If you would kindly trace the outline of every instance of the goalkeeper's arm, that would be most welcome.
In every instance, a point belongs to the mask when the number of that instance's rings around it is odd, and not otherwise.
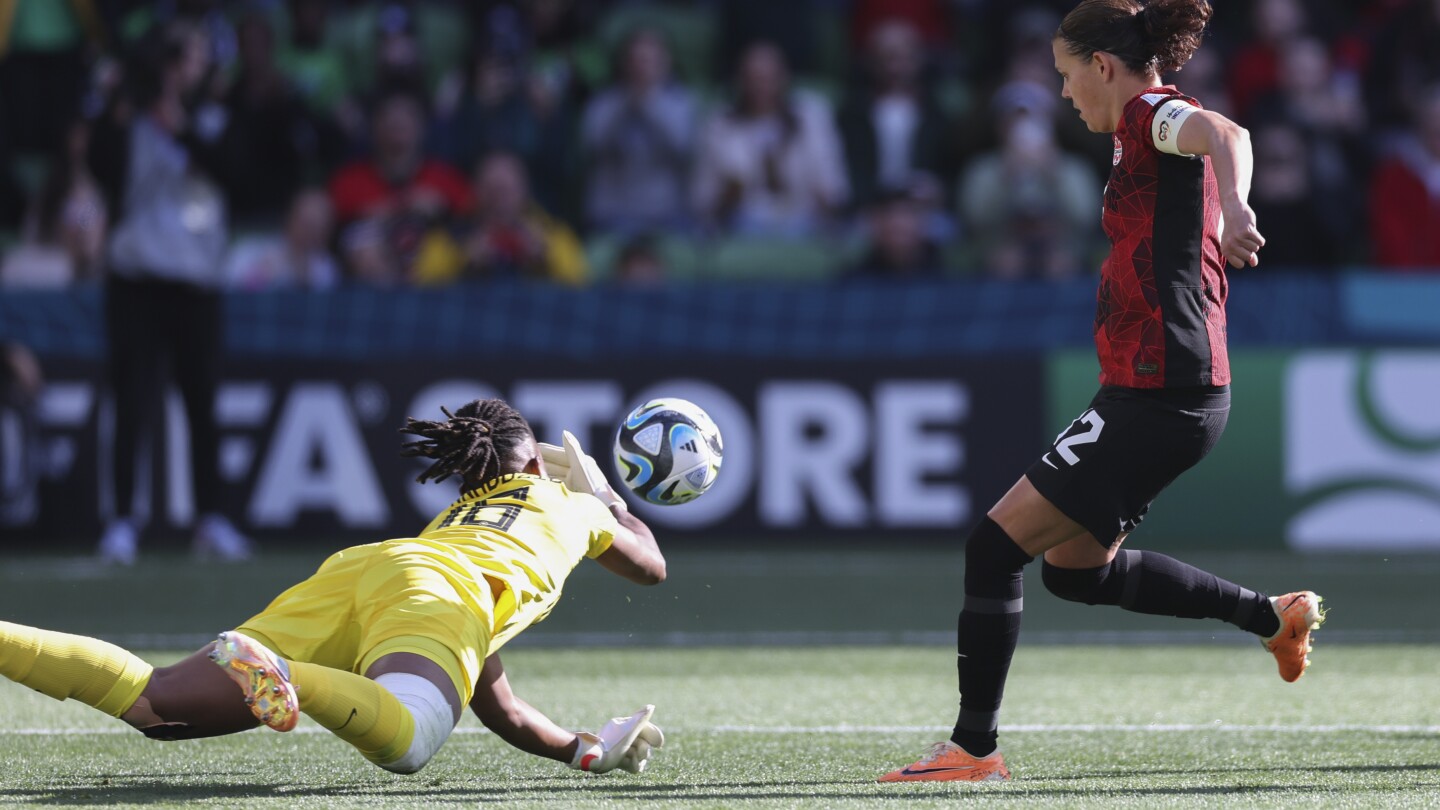
[[[571,768],[598,773],[604,773],[619,768],[636,774],[644,771],[652,750],[663,746],[664,736],[650,721],[655,706],[646,706],[628,718],[616,718],[605,724],[598,733],[569,731],[558,726],[543,713],[514,694],[510,687],[500,658],[497,653],[487,658],[470,705],[472,709],[487,728],[512,746],[527,753],[567,763]]]
[[[578,747],[579,739],[575,733],[561,728],[541,712],[514,694],[511,689],[500,658],[497,653],[486,658],[470,707],[485,726],[507,743],[518,749],[534,755],[569,763]]]
[[[610,571],[639,584],[652,585],[662,582],[666,575],[666,562],[649,527],[637,517],[625,509],[612,507],[612,512],[621,526],[611,546],[595,560]]]

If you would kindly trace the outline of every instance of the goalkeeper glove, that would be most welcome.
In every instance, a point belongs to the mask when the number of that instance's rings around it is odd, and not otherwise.
[[[625,503],[611,486],[595,460],[584,451],[576,437],[568,431],[563,432],[563,448],[540,442],[538,446],[549,477],[566,485],[571,491],[594,495],[609,507],[627,508]]]
[[[598,774],[605,773],[618,768],[636,774],[643,773],[652,750],[663,746],[664,736],[660,729],[649,721],[656,708],[652,705],[647,705],[628,717],[612,718],[598,733],[576,732],[579,742],[569,767]]]

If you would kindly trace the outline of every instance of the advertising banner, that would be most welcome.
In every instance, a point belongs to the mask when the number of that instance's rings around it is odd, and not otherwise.
[[[557,441],[562,428],[572,430],[608,469],[614,430],[626,412],[651,397],[676,396],[692,400],[711,413],[723,433],[726,453],[718,484],[701,499],[678,507],[637,506],[653,525],[669,534],[720,533],[733,538],[839,538],[874,543],[920,535],[955,537],[1012,484],[1037,449],[1030,438],[1043,433],[1043,365],[1038,357],[1000,357],[937,362],[680,362],[589,364],[497,358],[470,362],[338,364],[318,358],[236,362],[228,370],[217,401],[221,472],[232,517],[263,542],[359,542],[413,534],[455,497],[453,484],[415,484],[422,462],[398,457],[404,417],[441,418],[440,406],[456,407],[476,397],[503,396],[525,414],[542,440]],[[5,516],[4,541],[80,545],[93,542],[113,505],[108,480],[111,413],[95,363],[57,361],[47,368],[49,383],[35,416],[38,481],[36,508]],[[183,410],[175,394],[167,402],[155,454],[143,464],[135,509],[158,535],[179,536],[194,518]]]

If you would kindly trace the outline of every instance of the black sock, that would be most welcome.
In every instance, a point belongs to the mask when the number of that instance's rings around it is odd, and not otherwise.
[[[1033,560],[987,515],[966,540],[964,585],[965,601],[959,616],[957,632],[957,664],[961,697],[959,714],[951,740],[973,756],[984,757],[996,749],[998,712],[1010,663],[1018,640],[1023,602],[1023,567]]]
[[[1117,605],[1133,612],[1189,618],[1221,619],[1265,638],[1279,630],[1279,620],[1267,597],[1162,554],[1150,551],[1124,550],[1118,553],[1110,565],[1088,569],[1065,569],[1045,563],[1041,570],[1047,589],[1064,599],[1091,604]]]

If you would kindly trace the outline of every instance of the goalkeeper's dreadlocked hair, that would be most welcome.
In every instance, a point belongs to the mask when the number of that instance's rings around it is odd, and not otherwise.
[[[400,432],[419,436],[423,440],[403,444],[401,456],[436,459],[416,480],[421,483],[431,480],[440,482],[453,475],[472,482],[484,481],[515,470],[509,469],[516,449],[533,440],[531,428],[520,413],[502,399],[474,400],[453,412],[441,406],[448,420],[443,422],[408,418]]]

